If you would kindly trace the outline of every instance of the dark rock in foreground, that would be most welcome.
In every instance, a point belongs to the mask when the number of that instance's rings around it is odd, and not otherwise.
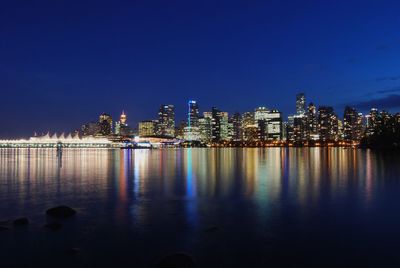
[[[164,257],[160,262],[158,266],[158,267],[163,268],[191,268],[195,267],[195,263],[191,256],[188,255],[184,253],[176,253]]]
[[[46,211],[46,214],[53,217],[58,218],[66,218],[74,216],[76,213],[77,212],[73,209],[67,206],[56,206],[58,207],[51,208]]]
[[[204,232],[210,233],[211,232],[215,232],[219,230],[219,227],[217,226],[214,226],[210,227],[204,230]]]
[[[48,228],[54,231],[58,230],[62,228],[62,224],[57,222],[51,222],[53,223],[46,224],[44,227]]]
[[[9,228],[4,226],[0,226],[0,231],[4,231],[9,229]]]
[[[24,217],[16,219],[13,221],[13,225],[18,226],[28,225],[29,223],[29,222],[28,218]]]
[[[70,248],[66,250],[66,254],[71,255],[76,255],[80,253],[80,249],[78,248]]]

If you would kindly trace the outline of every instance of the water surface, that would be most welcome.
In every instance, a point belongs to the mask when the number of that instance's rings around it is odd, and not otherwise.
[[[400,156],[393,153],[378,153],[373,151],[335,148],[251,148],[207,149],[194,148],[186,149],[142,150],[68,149],[59,154],[54,149],[0,149],[0,222],[11,229],[0,232],[0,256],[5,267],[54,267],[155,267],[160,258],[172,252],[186,252],[193,256],[199,267],[272,267],[293,266],[298,267],[399,266],[400,216]],[[51,220],[44,213],[47,208],[62,204],[76,208],[78,213],[74,219],[64,221],[62,230],[54,232],[42,227]],[[14,228],[6,221],[26,215],[32,221],[28,228]],[[79,248],[80,253],[72,257],[65,253],[71,247]]]

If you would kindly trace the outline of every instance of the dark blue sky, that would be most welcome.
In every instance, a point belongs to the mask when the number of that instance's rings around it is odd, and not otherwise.
[[[295,93],[306,92],[307,102],[312,101],[318,105],[333,105],[341,117],[344,104],[352,104],[364,111],[373,105],[394,112],[400,111],[400,4],[396,1],[189,1],[53,1],[6,1],[0,9],[0,79],[2,123],[0,129],[0,136],[26,136],[36,131],[66,131],[78,128],[82,123],[96,119],[101,112],[107,112],[117,117],[123,108],[128,114],[128,121],[132,126],[141,120],[155,118],[160,103],[170,103],[176,106],[177,119],[183,119],[188,99],[196,99],[199,103],[201,111],[209,110],[213,105],[229,112],[251,110],[260,105],[280,109],[286,115],[295,111]]]

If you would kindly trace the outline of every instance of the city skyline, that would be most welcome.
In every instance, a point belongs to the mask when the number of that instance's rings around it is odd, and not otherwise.
[[[308,99],[305,94],[301,92],[294,95],[292,99],[293,103],[292,104],[293,108],[291,113],[287,114],[282,113],[281,110],[267,106],[257,106],[249,111],[240,111],[236,110],[233,112],[227,111],[227,116],[229,113],[229,119],[233,119],[236,114],[238,114],[242,120],[242,116],[246,116],[246,113],[252,113],[254,118],[257,109],[266,109],[269,111],[274,111],[279,112],[283,124],[291,121],[293,116],[309,114],[310,106],[313,106],[316,112],[319,108],[332,107],[332,111],[336,114],[337,118],[343,121],[346,116],[346,112],[349,108],[357,110],[364,117],[374,109],[392,114],[397,114],[397,111],[390,111],[376,107],[365,108],[365,112],[363,113],[354,106],[348,105],[344,106],[343,111],[339,111],[330,105],[318,104],[313,101]],[[99,126],[101,133],[112,133],[119,134],[120,123],[122,120],[122,127],[129,127],[129,131],[134,131],[138,135],[141,122],[151,122],[158,121],[158,119],[154,119],[156,114],[153,111],[153,115],[147,118],[143,118],[136,122],[129,121],[129,115],[126,109],[122,109],[119,114],[120,119],[118,120],[110,113],[106,112],[102,112],[99,117],[100,117],[99,122],[106,121],[111,125],[106,124],[106,131]],[[175,115],[177,112],[175,108],[175,104],[160,104],[158,115],[160,116],[163,114],[161,109],[165,108],[165,109],[172,107],[173,111],[172,118],[172,129],[178,129],[183,121],[187,125],[193,118],[193,111],[191,106],[194,104],[197,117],[202,116],[213,109],[221,109],[217,106],[214,106],[207,108],[202,107],[197,100],[191,99],[187,102],[186,114],[181,118],[176,118]],[[0,137],[1,138],[12,138],[29,137],[33,135],[43,135],[47,133],[70,133],[78,131],[84,133],[83,128],[82,122],[77,122],[78,125],[71,129],[64,129],[60,130],[48,128],[45,130],[34,130],[33,133],[17,136]],[[86,122],[88,124],[93,124],[98,121],[92,119]],[[169,134],[159,134],[162,136],[167,136],[174,137],[171,131]],[[197,121],[193,126],[197,127]]]
[[[44,131],[50,128],[59,131],[73,130],[77,122],[90,120],[102,112],[118,115],[123,109],[129,113],[131,125],[151,116],[159,103],[175,103],[178,121],[186,118],[187,100],[196,99],[204,109],[216,106],[231,113],[251,110],[255,107],[264,106],[278,109],[286,116],[293,111],[291,96],[298,91],[312,97],[315,103],[332,106],[339,112],[347,105],[355,106],[357,110],[365,113],[371,106],[397,113],[400,107],[399,83],[400,69],[398,29],[399,25],[396,2],[358,4],[345,2],[323,3],[312,1],[300,4],[281,1],[250,3],[231,1],[192,3],[181,1],[170,3],[158,1],[142,3],[130,2],[111,5],[99,0],[94,4],[86,2],[79,4],[49,1],[42,1],[29,5],[20,5],[14,2],[7,2],[0,12],[0,19],[3,25],[0,55],[0,86],[3,102],[0,109],[5,127],[0,129],[0,137],[26,136],[36,131]]]

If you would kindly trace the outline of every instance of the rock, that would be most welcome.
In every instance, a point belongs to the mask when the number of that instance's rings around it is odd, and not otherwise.
[[[204,229],[204,232],[209,232],[207,233],[214,232],[215,232],[219,230],[219,227],[217,226],[214,226],[210,227],[206,229]]]
[[[4,226],[0,226],[0,231],[10,230],[9,229],[9,228]]]
[[[67,206],[56,206],[58,207],[51,208],[46,211],[46,214],[55,218],[66,218],[74,216],[76,213],[77,212],[73,209]]]
[[[76,255],[80,253],[80,249],[78,248],[70,248],[66,250],[66,254],[71,255]]]
[[[28,218],[24,217],[16,219],[13,221],[13,225],[18,226],[28,225],[29,223],[29,222]]]
[[[58,230],[62,228],[62,224],[58,222],[51,222],[53,223],[46,224],[44,227],[48,228],[54,231]]]
[[[160,262],[158,266],[160,268],[191,268],[195,267],[195,263],[192,257],[184,253],[175,253],[164,257]]]

